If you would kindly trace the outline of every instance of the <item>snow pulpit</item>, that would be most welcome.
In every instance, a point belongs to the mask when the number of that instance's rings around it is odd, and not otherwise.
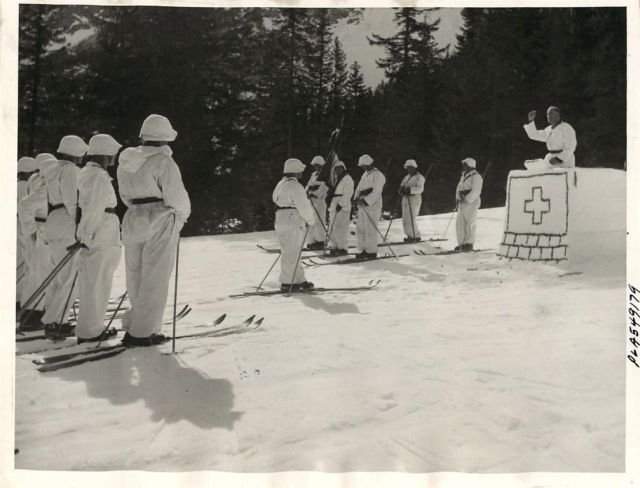
[[[625,172],[619,170],[600,168],[514,170],[509,173],[506,191],[506,215],[504,232],[497,255],[509,258],[534,261],[553,261],[557,262],[613,254],[624,256],[625,236]]]

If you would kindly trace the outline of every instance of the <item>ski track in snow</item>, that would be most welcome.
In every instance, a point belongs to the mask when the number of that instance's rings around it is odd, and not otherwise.
[[[16,357],[16,468],[35,469],[105,470],[122,469],[264,472],[293,470],[434,472],[620,471],[624,470],[624,293],[624,270],[609,263],[577,269],[583,274],[559,276],[575,270],[570,267],[501,260],[492,253],[421,257],[306,269],[307,277],[318,286],[359,286],[373,279],[383,279],[378,289],[361,293],[280,296],[231,299],[227,295],[255,287],[276,256],[256,249],[255,242],[275,244],[273,232],[182,239],[179,302],[192,304],[193,312],[178,324],[178,333],[196,331],[226,311],[228,317],[217,329],[233,327],[252,314],[266,319],[260,328],[236,327],[224,335],[177,341],[177,355],[170,355],[171,345],[127,351],[113,358],[44,374],[36,371],[30,354]],[[477,248],[495,248],[501,236],[504,209],[480,211]],[[444,229],[450,215],[420,217],[420,226],[426,238]],[[114,281],[113,296],[125,290],[123,262]],[[401,240],[401,221],[395,221],[389,238]],[[436,244],[449,248],[455,245],[455,225],[449,226],[449,242]],[[263,286],[268,290],[277,286],[277,268]],[[395,250],[428,249],[428,242]]]

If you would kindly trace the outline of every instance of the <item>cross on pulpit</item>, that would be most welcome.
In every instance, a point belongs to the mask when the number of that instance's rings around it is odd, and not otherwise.
[[[532,215],[532,225],[538,225],[542,224],[544,214],[549,213],[551,208],[551,200],[543,198],[543,188],[540,186],[536,186],[531,188],[531,199],[525,200],[524,208],[524,212]]]

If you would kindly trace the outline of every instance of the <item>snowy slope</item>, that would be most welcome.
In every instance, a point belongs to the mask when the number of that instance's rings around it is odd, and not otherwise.
[[[194,312],[179,324],[179,331],[195,330],[225,311],[229,317],[220,327],[236,324],[253,313],[266,318],[261,329],[178,343],[176,356],[166,354],[171,346],[128,351],[114,358],[42,375],[31,364],[34,354],[16,357],[16,467],[34,469],[106,470],[121,469],[269,472],[286,470],[431,472],[624,471],[624,275],[620,263],[584,263],[579,270],[553,265],[499,260],[493,253],[405,258],[345,266],[328,266],[307,270],[308,278],[321,286],[360,285],[374,278],[383,280],[379,289],[367,293],[235,299],[226,296],[255,286],[276,256],[257,250],[254,243],[275,244],[273,232],[182,239],[179,302],[192,304]],[[501,236],[504,208],[480,211],[478,247],[495,249]],[[449,214],[420,218],[420,227],[426,235],[444,231]],[[113,295],[124,291],[124,271],[119,268]],[[401,223],[393,225],[391,237],[401,238]],[[454,246],[454,224],[450,225],[448,247]],[[275,271],[264,287],[277,287]],[[395,251],[407,252],[412,247],[400,246]]]

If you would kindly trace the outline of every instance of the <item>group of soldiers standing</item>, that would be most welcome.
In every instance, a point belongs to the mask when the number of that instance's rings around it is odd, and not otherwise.
[[[362,170],[362,175],[356,188],[343,160],[334,162],[329,176],[324,169],[326,162],[322,156],[315,156],[310,163],[313,171],[305,188],[300,182],[306,167],[300,160],[294,158],[284,161],[283,177],[274,189],[273,200],[276,206],[275,229],[281,250],[281,289],[288,291],[301,291],[312,289],[314,284],[306,280],[303,269],[299,266],[300,254],[304,246],[309,250],[326,250],[329,256],[339,256],[348,254],[349,225],[352,213],[352,204],[356,207],[356,232],[358,252],[355,259],[364,260],[377,259],[379,243],[385,239],[377,225],[382,215],[383,200],[382,195],[386,179],[369,154],[363,154],[358,160],[358,165]],[[482,186],[482,176],[477,172],[475,159],[467,158],[462,161],[462,175],[456,190],[456,198],[458,209],[457,233],[458,241],[457,251],[472,251],[475,238],[475,224]],[[402,203],[402,217],[406,243],[414,243],[422,241],[417,219],[420,211],[425,182],[425,178],[418,170],[417,162],[412,158],[403,163],[407,173],[401,182],[397,191]]]
[[[79,343],[100,341],[116,331],[106,331],[104,323],[115,271],[120,261],[122,242],[125,248],[127,293],[131,306],[122,319],[125,335],[122,343],[129,346],[146,346],[162,342],[167,339],[159,333],[167,300],[169,279],[173,268],[180,231],[191,213],[190,201],[169,144],[178,136],[167,118],[154,114],[144,120],[140,133],[141,146],[121,150],[122,146],[109,134],[96,134],[86,143],[75,134],[61,138],[56,154],[42,153],[34,157],[21,157],[18,162],[18,264],[17,305],[21,316],[20,331],[44,329],[46,337],[57,339],[75,335]],[[120,197],[128,209],[121,224],[116,212],[117,198],[108,169],[116,164],[118,158],[117,178]],[[76,325],[69,323],[69,309],[77,298],[79,305]]]

